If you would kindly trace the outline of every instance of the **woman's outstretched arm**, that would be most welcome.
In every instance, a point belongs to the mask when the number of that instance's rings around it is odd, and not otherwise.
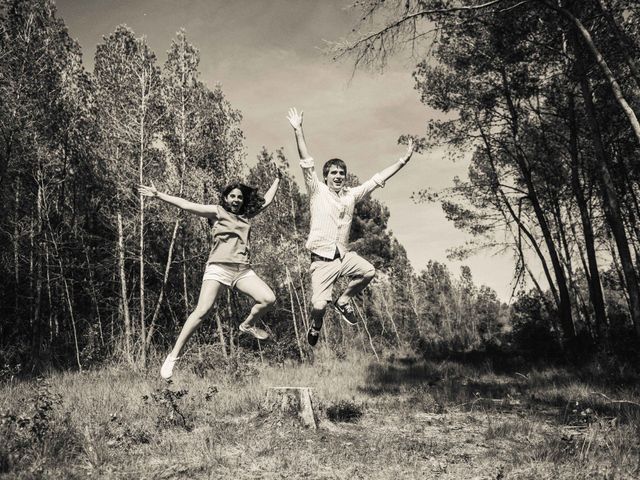
[[[139,185],[138,191],[144,196],[151,197],[155,197],[169,204],[191,213],[208,218],[215,218],[217,215],[217,205],[207,205],[195,203],[176,196],[172,196],[168,194],[158,191],[156,187],[152,184],[151,186]]]

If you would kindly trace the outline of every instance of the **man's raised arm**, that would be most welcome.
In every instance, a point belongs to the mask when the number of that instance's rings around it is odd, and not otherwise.
[[[399,171],[403,167],[408,163],[414,151],[414,142],[410,137],[405,155],[396,162],[378,173],[380,178],[383,183],[385,182]]]
[[[300,166],[302,167],[304,180],[308,190],[310,193],[316,190],[319,182],[318,178],[315,172],[314,163],[313,159],[310,155],[307,148],[302,127],[303,119],[303,112],[298,112],[296,108],[290,108],[288,113],[287,118],[294,130],[298,151],[300,158]]]
[[[374,190],[379,187],[384,187],[386,181],[398,172],[410,159],[414,150],[414,144],[412,139],[409,139],[407,150],[404,156],[394,163],[380,172],[375,174],[370,180],[350,190],[355,197],[357,203],[362,200]]]
[[[290,108],[287,118],[294,130],[295,135],[299,154],[301,160],[312,160],[312,158],[309,154],[307,148],[302,128],[303,118],[303,110],[299,114],[296,108]]]

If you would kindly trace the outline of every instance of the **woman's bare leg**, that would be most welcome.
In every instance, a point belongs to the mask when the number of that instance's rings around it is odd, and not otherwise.
[[[248,327],[254,325],[257,320],[266,313],[273,308],[276,300],[275,295],[269,286],[261,279],[257,276],[249,276],[238,281],[235,286],[239,291],[251,297],[256,302],[252,308],[249,314],[242,324],[243,326]]]
[[[174,358],[178,358],[183,349],[185,344],[201,323],[204,317],[212,307],[220,290],[222,284],[215,280],[205,280],[202,285],[197,305],[194,311],[188,317],[170,354]]]

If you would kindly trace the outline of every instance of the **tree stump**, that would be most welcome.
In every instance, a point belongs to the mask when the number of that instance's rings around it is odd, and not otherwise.
[[[270,387],[267,392],[267,404],[269,409],[274,412],[279,412],[284,415],[297,417],[304,426],[315,429],[317,428],[316,416],[314,412],[312,400],[311,389],[307,387]]]

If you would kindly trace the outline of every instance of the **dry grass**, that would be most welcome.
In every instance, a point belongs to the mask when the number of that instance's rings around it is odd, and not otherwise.
[[[325,349],[319,348],[313,364],[263,365],[248,356],[233,362],[221,360],[218,352],[199,352],[179,363],[173,384],[162,383],[155,370],[136,372],[121,366],[80,373],[54,373],[46,379],[0,385],[1,438],[6,439],[0,446],[0,478],[305,478],[348,479],[431,478],[446,479],[637,478],[640,454],[640,408],[632,403],[612,403],[613,398],[639,402],[640,394],[633,386],[607,388],[597,376],[551,369],[499,376],[488,365],[470,366],[455,362],[428,362],[410,357],[393,358],[378,362],[357,353],[341,361]],[[265,393],[270,386],[311,386],[321,425],[318,430],[303,429],[295,420],[265,410]]]

